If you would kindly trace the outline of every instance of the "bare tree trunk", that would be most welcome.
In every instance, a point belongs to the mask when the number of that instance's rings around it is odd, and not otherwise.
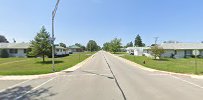
[[[43,62],[45,62],[45,55],[43,53]]]

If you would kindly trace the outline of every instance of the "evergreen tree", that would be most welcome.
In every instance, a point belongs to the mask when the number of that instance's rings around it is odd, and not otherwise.
[[[0,35],[0,43],[9,43],[7,39],[4,37],[6,36]]]
[[[45,56],[50,56],[51,54],[51,50],[52,52],[51,47],[52,47],[51,44],[50,39],[50,35],[46,30],[44,26],[43,26],[40,31],[35,37],[34,40],[31,41],[31,47],[29,48],[33,48],[30,50],[32,51],[28,53],[31,55],[38,56],[42,56],[43,60],[44,63],[45,59]]]
[[[125,47],[133,47],[133,42],[132,41],[128,43],[127,44]]]
[[[135,39],[134,44],[134,46],[138,47],[142,47],[146,45],[143,43],[141,38],[139,34],[138,34]]]

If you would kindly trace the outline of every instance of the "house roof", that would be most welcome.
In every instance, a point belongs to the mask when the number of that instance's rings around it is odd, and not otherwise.
[[[126,50],[130,50],[141,49],[149,49],[149,47],[127,47]]]
[[[56,49],[67,49],[61,46],[55,46]]]
[[[162,47],[164,48],[162,49],[187,49],[185,50],[189,49],[193,49],[191,50],[198,49],[203,49],[203,43],[163,43],[159,45]]]
[[[68,48],[73,49],[80,49],[80,47],[75,45],[71,45],[73,46],[69,46]]]
[[[0,49],[25,49],[30,47],[30,43],[0,43]]]

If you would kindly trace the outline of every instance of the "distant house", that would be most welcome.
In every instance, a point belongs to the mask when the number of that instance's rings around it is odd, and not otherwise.
[[[27,53],[28,49],[29,48],[31,44],[29,43],[0,43],[0,50],[4,49],[7,50],[7,51],[9,55],[9,57],[27,57]],[[66,48],[58,46],[56,46],[55,49],[55,55],[58,56],[66,55],[68,54],[68,50]]]
[[[81,47],[74,45],[68,47],[69,51],[70,52],[74,53],[75,52],[83,52],[83,49]]]
[[[201,53],[197,56],[202,57],[203,57],[203,43],[161,43],[163,44],[159,44],[158,46],[163,48],[165,52],[161,55],[162,57],[173,58],[185,58],[194,56],[192,52],[195,50],[197,50]],[[137,56],[141,56],[144,55],[150,57],[152,57],[152,52],[149,50],[152,48],[148,47],[128,47],[127,49],[126,47],[127,53]]]
[[[146,53],[148,53],[150,47],[127,47],[126,49],[127,53],[131,54],[132,55],[138,56],[142,56]]]
[[[200,51],[200,55],[199,56],[203,57],[203,43],[163,43],[159,45],[161,46],[159,47],[162,47],[165,51],[165,53],[160,56],[164,57],[168,57],[181,58],[185,58],[190,57],[194,54],[192,54],[193,50],[197,50]]]
[[[55,49],[55,55],[58,56],[62,56],[69,55],[68,49],[61,46],[56,46]]]

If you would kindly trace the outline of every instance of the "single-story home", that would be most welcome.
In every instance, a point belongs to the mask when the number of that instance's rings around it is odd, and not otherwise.
[[[160,44],[160,48],[161,46],[165,51],[165,53],[160,56],[164,57],[179,58],[183,58],[192,57],[193,55],[193,50],[198,50],[200,52],[199,56],[203,57],[203,43],[164,43]]]
[[[166,51],[160,56],[164,57],[173,58],[185,58],[194,56],[192,52],[195,50],[197,50],[201,53],[197,56],[203,57],[203,43],[164,43],[157,45],[161,47]],[[132,54],[136,56],[140,56],[144,55],[150,57],[152,57],[152,53],[150,51],[150,47],[128,47],[127,49],[126,47],[127,53]]]
[[[68,47],[70,53],[71,52],[73,53],[78,52],[83,52],[83,49],[81,47],[74,45]]]
[[[127,47],[126,50],[126,52],[132,55],[138,56],[142,56],[145,54],[143,53],[148,53],[148,52],[150,48],[151,47]]]
[[[62,56],[69,55],[68,49],[61,46],[55,46],[55,55],[58,56]]]
[[[22,42],[24,43],[0,43],[0,50],[5,49],[6,49],[9,55],[9,57],[27,57],[27,53],[29,46],[30,48],[30,43],[26,43]],[[68,50],[65,48],[60,46],[56,46],[55,49],[55,55],[59,56],[63,55],[67,55],[68,54]]]

